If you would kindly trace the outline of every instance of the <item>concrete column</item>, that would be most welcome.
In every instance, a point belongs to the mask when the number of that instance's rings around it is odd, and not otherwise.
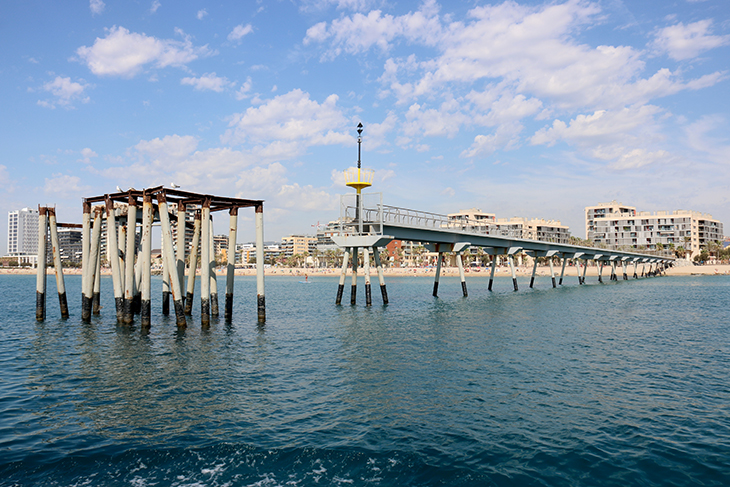
[[[529,287],[533,289],[538,261],[538,257],[536,254],[534,257],[534,263],[531,278]]]
[[[100,230],[99,241],[99,254],[96,260],[96,266],[94,272],[95,276],[94,279],[94,283],[92,299],[92,311],[94,315],[99,315],[101,310],[100,299],[101,275],[101,232]],[[100,216],[102,211],[100,207]]]
[[[86,272],[86,267],[89,261],[90,241],[91,238],[90,233],[90,222],[91,204],[85,201],[83,203],[82,228],[82,308],[83,306],[83,289],[85,288]]]
[[[48,213],[52,250],[56,278],[57,292],[58,290],[61,317],[66,320],[69,316],[64,277],[60,254],[60,249],[57,228],[57,224],[55,210],[54,208],[49,208]]]
[[[563,279],[565,271],[567,260],[564,253],[563,255],[562,253],[562,267],[560,276],[559,281],[559,285],[563,285]]]
[[[513,255],[508,255],[508,260],[511,272],[512,279],[513,281],[514,291],[518,291],[518,284],[517,282],[515,268],[514,263],[514,259]]]
[[[256,206],[256,245],[257,267],[257,298],[258,320],[261,324],[266,321],[265,298],[264,263],[265,258],[264,249],[264,232],[263,209],[262,203]]]
[[[162,314],[167,317],[169,314],[170,288],[170,282],[169,271],[164,254],[165,251],[163,247],[162,270]]]
[[[189,256],[189,261],[187,287],[187,291],[185,303],[185,314],[191,316],[192,312],[193,301],[198,259],[201,228],[201,215],[200,210],[196,210],[194,218],[194,229],[190,255]]]
[[[234,207],[229,210],[229,231],[226,279],[226,292],[224,318],[228,321],[232,320],[234,289],[235,265],[235,261],[237,234],[238,208]]]
[[[141,286],[142,276],[140,255],[141,249],[141,242],[142,228],[140,225],[140,243],[135,249],[137,254],[136,259],[134,270],[133,302],[132,307],[134,314],[139,314],[141,310]]]
[[[101,213],[100,208],[94,208],[94,220],[91,238],[88,263],[85,267],[86,277],[84,284],[82,304],[82,321],[89,322],[91,317],[94,288],[94,280],[96,273],[97,263],[100,257],[99,247],[101,232]]]
[[[134,271],[136,251],[135,250],[136,224],[137,203],[136,198],[130,194],[128,199],[127,218],[125,262],[124,289],[123,323],[131,324],[134,318],[133,309],[133,305],[135,281],[135,275]]]
[[[388,298],[386,286],[384,279],[383,268],[377,247],[372,247],[374,260],[375,264],[377,268],[379,282],[381,291],[381,295],[383,300],[383,304],[388,304]]]
[[[177,225],[176,260],[177,272],[179,280],[179,286],[181,290],[185,288],[184,276],[185,266],[185,255],[186,213],[186,205],[182,202],[178,202],[177,207]],[[181,297],[184,304],[185,302],[185,294]]]
[[[176,319],[176,323],[179,329],[187,326],[186,317],[185,319],[181,287],[173,252],[173,246],[170,221],[169,220],[168,206],[164,194],[158,194],[157,198],[160,218],[162,238],[164,239],[164,247],[169,250],[164,255],[167,265],[170,270],[170,282],[172,289],[172,294]]]
[[[628,280],[627,270],[627,266],[626,261],[622,261],[623,279],[624,280]]]
[[[370,267],[369,249],[366,247],[362,248],[363,253],[364,269],[363,269],[365,277],[365,290],[366,306],[371,306],[372,304],[371,290]]]
[[[633,278],[636,279],[638,278],[637,274],[637,270],[638,264],[635,260],[633,263],[634,270],[633,273]]]
[[[585,284],[585,279],[587,272],[588,263],[589,263],[588,259],[584,259],[584,263],[583,274],[581,278],[580,279],[580,284]]]
[[[206,199],[203,204],[201,215],[201,309],[201,322],[204,327],[209,326],[210,320],[210,240],[210,200]],[[263,264],[257,260],[257,268]]]
[[[440,277],[441,269],[443,258],[443,252],[439,251],[437,258],[437,264],[434,282],[433,291],[432,296],[437,297],[438,295],[438,290]]]
[[[551,273],[552,287],[556,289],[556,281],[554,268],[553,257],[550,257],[549,260],[550,269]]]
[[[351,305],[356,305],[356,299],[357,277],[358,270],[359,248],[357,247],[353,247],[352,252],[352,272],[351,295]]]
[[[151,326],[151,252],[153,208],[152,203],[152,195],[145,191],[143,197],[142,218],[143,216],[141,241],[140,264],[140,268],[142,275],[140,290],[141,297],[140,318],[142,328]],[[163,252],[170,252],[172,249],[167,249],[163,244]]]
[[[602,277],[603,265],[604,267],[603,261],[600,261],[599,263],[598,276],[598,281],[599,283],[603,283]]]
[[[496,267],[497,257],[495,251],[495,255],[492,255],[491,258],[492,258],[491,265],[490,277],[488,286],[488,290],[492,292],[492,288]]]
[[[43,207],[39,207],[38,230],[38,240],[36,298],[36,317],[37,321],[41,322],[45,320],[46,314],[46,239],[48,225],[47,208]]]
[[[468,296],[467,285],[466,286],[465,275],[463,265],[463,261],[461,251],[456,256],[457,267],[458,267],[461,283],[464,298]]]
[[[124,279],[125,275],[125,253],[127,237],[126,236],[126,223],[122,224],[120,220],[120,224],[118,230],[118,261],[120,273],[120,287],[122,294],[122,311],[124,306],[124,295],[125,283]],[[123,317],[123,310],[122,315]]]
[[[616,264],[615,260],[612,260],[611,263],[611,273],[610,280],[612,281],[617,280],[616,277]]]
[[[123,290],[121,278],[121,270],[119,256],[118,240],[116,228],[116,218],[113,201],[107,197],[106,203],[107,219],[107,242],[108,252],[112,273],[113,291],[115,302],[115,309],[118,323],[123,321]]]
[[[217,287],[216,260],[214,241],[214,229],[212,217],[209,222],[210,228],[209,236],[210,240],[210,292],[211,312],[211,316],[215,317],[219,317],[219,307]]]
[[[345,248],[343,255],[343,260],[336,299],[336,306],[341,304],[344,288],[346,277],[349,255],[348,248]]]

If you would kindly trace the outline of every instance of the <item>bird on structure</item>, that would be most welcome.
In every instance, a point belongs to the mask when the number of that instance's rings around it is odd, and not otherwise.
[[[175,184],[174,182],[171,182],[170,186],[172,187],[170,188],[177,189],[175,188],[180,188],[180,186]]]
[[[120,193],[124,191],[117,185],[116,187],[116,191]]]

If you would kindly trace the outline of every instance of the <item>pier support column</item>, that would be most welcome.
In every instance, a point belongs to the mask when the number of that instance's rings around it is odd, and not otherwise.
[[[617,280],[616,273],[616,261],[614,260],[612,261],[611,262],[611,274],[610,279],[611,281],[615,281]]]
[[[438,253],[436,270],[432,296],[437,297],[438,295],[438,289],[442,263],[443,257],[443,252],[438,251]]]
[[[363,270],[365,277],[365,290],[366,306],[372,306],[371,288],[370,269],[370,264],[369,251],[368,247],[362,247],[363,255],[363,263],[364,265]]]
[[[565,271],[567,260],[565,256],[565,254],[563,254],[562,259],[562,267],[560,276],[559,281],[559,285],[563,285],[563,279]]]
[[[353,247],[352,252],[352,270],[351,293],[351,300],[350,304],[355,306],[356,302],[356,298],[357,276],[358,270],[359,248],[357,247]]]
[[[586,259],[584,259],[584,265],[582,277],[580,280],[580,284],[585,284],[585,280],[587,272],[588,262],[590,262]]]
[[[142,327],[151,327],[151,251],[153,208],[152,203],[152,196],[145,191],[143,195],[142,218],[141,250],[139,259],[142,276],[140,288],[141,301],[140,312],[140,321]],[[163,255],[171,251],[163,245]]]
[[[373,245],[372,249],[373,251],[374,261],[377,268],[378,276],[382,298],[383,300],[383,304],[388,304],[388,298],[386,286],[383,273],[383,268],[377,247]]]
[[[266,319],[265,297],[264,264],[265,255],[264,252],[264,234],[263,211],[263,203],[256,206],[256,244],[257,266],[257,293],[258,323],[264,323]]]
[[[92,300],[92,310],[94,315],[99,315],[101,307],[100,302],[101,273],[101,246],[99,243],[99,255],[97,258],[94,281],[94,286]],[[101,239],[101,234],[99,238]]]
[[[186,216],[186,205],[182,202],[177,202],[176,247],[176,264],[179,281],[180,290],[185,289],[185,256]],[[183,304],[185,304],[185,293],[181,296]]]
[[[456,255],[456,261],[459,272],[461,283],[463,295],[464,297],[468,297],[467,287],[465,279],[465,275],[463,265],[462,253],[458,252]]]
[[[166,260],[163,255],[162,264],[162,312],[163,316],[168,316],[170,311],[169,307],[170,295],[170,275]],[[165,251],[163,249],[163,254]]]
[[[86,268],[89,262],[89,255],[91,238],[90,234],[91,204],[85,201],[83,203],[82,228],[82,308],[83,306],[83,289],[85,288],[86,274]]]
[[[497,258],[496,251],[495,254],[491,256],[491,266],[490,277],[488,286],[488,290],[492,292],[492,286],[493,284],[496,267]]]
[[[210,235],[210,260],[209,264],[210,268],[210,292],[211,316],[217,318],[219,315],[219,307],[217,283],[216,265],[216,261],[214,241],[214,228],[212,216],[209,222],[210,228],[209,237]]]
[[[97,266],[98,261],[100,257],[99,247],[101,232],[101,213],[100,208],[94,208],[94,220],[91,238],[91,243],[89,253],[88,265],[84,269],[86,273],[84,284],[82,304],[82,321],[89,322],[91,317],[93,296],[94,292],[94,284]]]
[[[124,299],[124,295],[125,283],[124,279],[125,275],[125,253],[127,237],[126,236],[126,222],[122,223],[120,219],[118,235],[118,259],[120,274],[120,287],[122,294],[122,315],[123,317]]]
[[[115,303],[115,307],[117,322],[123,322],[123,290],[121,278],[121,271],[119,256],[118,239],[116,225],[116,217],[114,207],[114,203],[108,196],[106,200],[107,224],[107,241],[108,253],[112,272],[113,292]]]
[[[40,322],[44,321],[46,316],[46,238],[48,226],[47,208],[39,206],[38,231],[37,277],[36,294],[36,319]]]
[[[513,255],[508,255],[508,260],[510,268],[512,279],[513,281],[514,291],[518,291],[518,285],[516,277],[516,273],[514,263],[514,259]]]
[[[203,327],[208,327],[210,322],[210,244],[211,240],[210,231],[210,199],[206,198],[202,205],[201,220],[201,293],[201,322]],[[257,268],[262,267],[263,263],[257,259]]]
[[[344,248],[343,260],[341,272],[339,282],[336,299],[336,306],[341,304],[344,288],[346,277],[347,269],[349,258],[349,253],[348,248]]]
[[[56,216],[54,208],[49,208],[48,213],[51,242],[53,259],[56,278],[56,282],[59,299],[60,310],[62,319],[67,319],[69,315],[64,277],[60,254],[60,246],[58,237]]]
[[[157,197],[161,227],[161,232],[164,243],[164,248],[169,249],[164,255],[167,259],[167,264],[170,271],[170,282],[172,289],[172,295],[177,324],[178,328],[183,328],[187,326],[182,298],[182,292],[173,251],[173,244],[167,203],[164,194],[158,194]]]
[[[136,217],[137,203],[136,198],[130,194],[128,198],[127,218],[125,262],[124,293],[123,322],[127,324],[133,323],[133,305],[135,278],[134,268],[135,260]]]
[[[598,281],[599,283],[603,283],[602,276],[603,267],[604,267],[603,261],[600,261],[599,263],[598,276]]]
[[[549,259],[550,270],[551,274],[552,286],[554,288],[556,288],[556,279],[555,275],[553,257],[550,257]]]
[[[628,280],[627,269],[627,265],[625,261],[622,261],[623,279],[624,280]]]
[[[238,207],[234,207],[229,210],[229,230],[227,263],[226,276],[226,291],[224,317],[226,321],[231,321],[233,312],[234,283],[235,271],[235,261],[236,249],[237,233],[238,211]]]
[[[636,279],[638,278],[637,271],[638,264],[635,260],[635,262],[633,262],[634,271],[633,272],[633,278]]]
[[[194,229],[189,260],[187,286],[187,291],[185,303],[185,315],[192,315],[192,310],[196,275],[197,271],[197,266],[199,251],[199,247],[201,228],[201,215],[200,210],[196,210],[194,218]]]
[[[529,287],[532,288],[534,287],[534,283],[538,262],[538,258],[536,254],[534,257],[534,263]]]

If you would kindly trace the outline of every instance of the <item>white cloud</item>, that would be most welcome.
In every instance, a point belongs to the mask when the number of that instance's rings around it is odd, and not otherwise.
[[[94,14],[100,14],[104,11],[105,7],[105,3],[101,0],[90,0],[90,9],[93,15]]]
[[[236,42],[240,42],[241,39],[248,34],[252,33],[254,31],[250,23],[244,26],[242,24],[235,27],[229,34],[227,38],[229,41]]]
[[[299,154],[308,147],[314,145],[351,144],[354,140],[352,136],[337,130],[346,126],[347,120],[337,106],[338,95],[330,95],[321,104],[310,99],[309,94],[296,88],[288,93],[277,96],[256,107],[250,107],[245,112],[234,115],[229,123],[230,128],[223,137],[223,141],[239,144],[247,141],[256,144],[268,144],[257,149],[262,156],[274,158],[288,158]]]
[[[87,186],[81,184],[81,178],[74,176],[59,174],[53,174],[51,178],[45,178],[45,184],[43,190],[46,195],[61,198],[82,197],[90,188]]]
[[[655,38],[653,44],[655,49],[661,53],[666,53],[673,59],[679,61],[693,58],[706,51],[721,46],[730,44],[730,35],[719,36],[711,34],[712,20],[706,19],[685,25],[681,22],[677,24],[661,29],[655,33]]]
[[[207,73],[198,78],[194,77],[186,77],[181,80],[181,84],[193,86],[197,90],[202,91],[211,90],[209,91],[222,92],[227,87],[232,84],[224,77],[218,77],[215,72],[212,73]]]
[[[207,9],[202,9],[197,12],[196,16],[198,20],[201,20],[208,15]]]
[[[161,5],[160,1],[158,0],[154,0],[152,3],[150,10],[150,12],[154,14],[158,10]]]
[[[80,82],[74,82],[68,77],[57,76],[54,80],[43,85],[42,89],[52,94],[56,97],[54,101],[44,100],[39,100],[37,104],[49,108],[54,108],[58,105],[67,108],[72,108],[74,101],[80,101],[83,103],[89,103],[89,97],[84,95],[85,90],[90,86],[82,81]]]
[[[83,46],[77,49],[76,53],[95,75],[102,76],[117,76],[130,78],[140,73],[146,65],[152,65],[157,68],[163,68],[169,66],[181,67],[201,57],[213,54],[206,46],[196,48],[188,37],[179,29],[175,31],[184,39],[180,41],[165,39],[159,39],[139,33],[133,33],[122,27],[115,26],[107,30],[107,36],[103,39],[97,38],[91,47]]]
[[[468,117],[461,112],[459,104],[454,100],[445,101],[438,109],[424,109],[420,104],[415,104],[411,105],[405,115],[406,121],[403,125],[403,131],[408,136],[445,136],[452,137],[457,134],[461,125],[468,121]]]
[[[473,143],[469,149],[462,152],[461,157],[471,158],[478,157],[487,157],[499,150],[508,150],[516,148],[519,143],[519,135],[523,128],[521,124],[514,122],[499,125],[493,134],[489,135],[477,135]]]
[[[92,163],[91,162],[91,158],[99,156],[96,152],[89,148],[85,148],[80,151],[82,152],[81,153],[82,159],[78,159],[78,162],[82,162],[88,164]]]
[[[726,120],[722,116],[716,115],[707,115],[702,117],[698,120],[684,127],[685,137],[688,145],[694,153],[706,154],[711,161],[722,166],[727,166],[730,161],[730,141],[727,136],[728,130],[728,125]]]
[[[238,101],[249,98],[249,93],[252,87],[252,81],[250,75],[247,79],[235,93],[235,97]]]
[[[291,209],[310,211],[328,211],[336,209],[337,205],[337,197],[330,194],[324,190],[315,188],[311,185],[301,186],[298,183],[282,185],[276,196],[276,202],[281,206]]]

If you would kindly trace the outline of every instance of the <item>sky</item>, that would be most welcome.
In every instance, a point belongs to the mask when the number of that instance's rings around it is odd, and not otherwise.
[[[363,123],[362,164],[376,172],[371,192],[382,192],[384,204],[441,214],[474,207],[498,216],[557,219],[583,238],[585,206],[616,200],[646,211],[685,209],[706,212],[730,226],[730,69],[730,5],[724,0],[434,1],[309,0],[254,1],[84,0],[61,2],[27,0],[0,4],[0,212],[45,205],[56,206],[59,222],[80,222],[82,197],[174,183],[189,191],[264,200],[266,241],[297,233],[314,234],[317,225],[339,217],[339,195],[349,192],[341,172],[357,163],[357,123]],[[239,242],[254,240],[253,209],[239,212]],[[227,233],[227,214],[216,217],[216,233]],[[0,225],[0,255],[6,252],[7,225]]]

